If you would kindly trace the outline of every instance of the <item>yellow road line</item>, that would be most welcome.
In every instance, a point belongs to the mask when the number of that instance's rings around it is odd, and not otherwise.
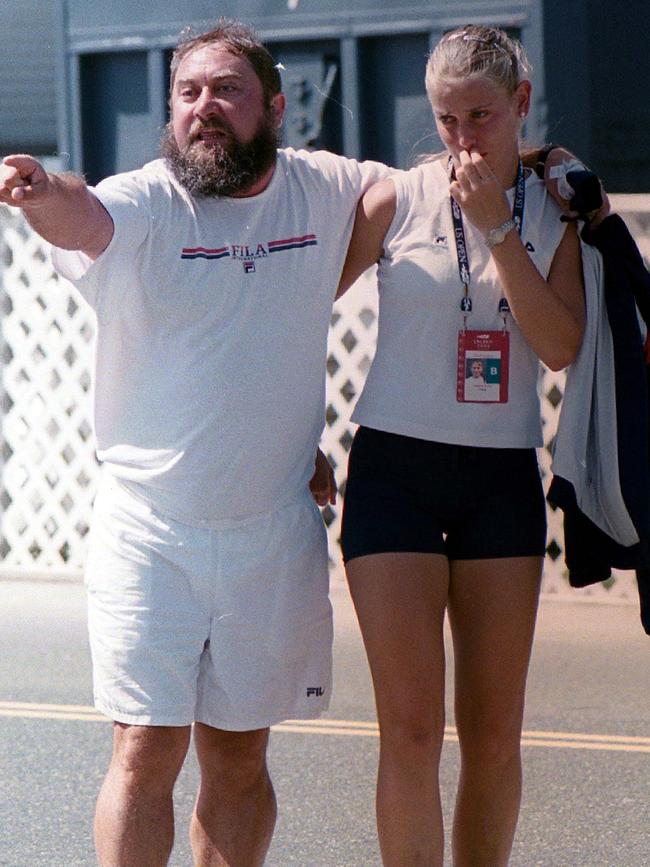
[[[524,731],[522,733],[523,737],[529,736],[544,739],[573,740],[588,740],[595,743],[602,742],[637,745],[645,745],[650,747],[650,737],[638,736],[622,736],[580,733],[537,731]]]
[[[650,745],[644,745],[632,743],[621,743],[614,740],[610,742],[605,741],[597,742],[590,740],[581,741],[575,740],[561,740],[558,733],[555,737],[555,739],[549,740],[538,738],[528,738],[522,737],[521,742],[522,746],[529,746],[555,748],[564,748],[582,750],[594,750],[624,752],[645,753],[650,753]]]
[[[335,720],[324,718],[307,720],[290,720],[285,723],[278,724],[274,729],[281,725],[286,725],[307,726],[317,728],[328,728],[332,726],[345,729],[349,728],[358,729],[362,729],[371,733],[378,733],[378,727],[376,722],[370,721],[368,722],[362,721]]]
[[[12,702],[0,701],[0,717],[11,717],[41,719],[78,720],[83,721],[107,721],[106,717],[96,711],[93,707],[80,705],[58,705],[42,703]]]
[[[12,717],[42,719],[84,721],[86,722],[91,721],[105,722],[109,721],[105,716],[98,714],[91,714],[87,713],[79,714],[49,711],[24,710],[0,708],[0,717]]]
[[[0,709],[26,709],[24,710],[36,709],[44,711],[55,711],[76,712],[86,714],[90,713],[92,714],[96,713],[95,708],[90,706],[82,705],[54,704],[10,701],[0,701]]]
[[[523,730],[522,735],[522,742],[532,745],[538,742],[551,747],[555,741],[564,746],[570,746],[574,741],[583,744],[588,742],[594,744],[593,748],[599,748],[599,744],[607,744],[609,748],[615,748],[615,745],[646,747],[650,750],[650,737],[610,735],[582,733],[541,731]],[[272,727],[277,731],[311,731],[315,732],[326,730],[328,734],[334,726],[337,734],[347,734],[373,736],[378,736],[378,728],[376,723],[369,722],[321,719],[298,721],[289,721]],[[445,739],[450,741],[457,740],[457,733],[454,726],[445,726]]]
[[[650,753],[650,738],[645,737],[538,731],[523,731],[521,746],[538,747],[644,753]],[[378,726],[373,723],[355,723],[351,721],[325,720],[321,719],[308,721],[290,721],[273,726],[273,730],[279,732],[378,737]],[[444,740],[450,743],[458,743],[458,736],[455,728],[448,725],[445,729]]]
[[[374,730],[366,728],[340,727],[336,725],[336,721],[332,720],[330,726],[312,726],[306,725],[299,721],[276,724],[272,728],[272,732],[289,733],[305,733],[327,735],[358,736],[369,737],[378,737],[378,730]]]
[[[522,734],[522,746],[586,750],[644,753],[650,753],[650,737],[636,736],[524,730]],[[109,722],[108,718],[97,712],[93,707],[82,705],[62,705],[39,703],[0,701],[0,717],[78,721]],[[377,724],[369,721],[322,719],[311,720],[290,720],[272,727],[274,732],[312,734],[335,736],[356,736],[377,738],[379,734]],[[446,726],[444,740],[452,743],[458,741],[456,729],[451,726]]]

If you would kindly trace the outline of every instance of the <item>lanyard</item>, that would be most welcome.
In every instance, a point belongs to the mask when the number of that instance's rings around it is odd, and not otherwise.
[[[469,293],[470,277],[470,267],[461,208],[455,200],[450,196],[452,217],[456,247],[460,280],[463,285],[464,292],[460,307],[463,314],[464,328],[466,328],[467,315],[472,311],[472,300]],[[525,203],[525,177],[522,163],[520,159],[518,165],[513,206],[513,220],[521,236]],[[507,299],[503,296],[498,303],[498,312],[503,315],[504,329],[506,325],[506,317],[510,310]],[[453,178],[452,160],[450,156],[449,164]]]

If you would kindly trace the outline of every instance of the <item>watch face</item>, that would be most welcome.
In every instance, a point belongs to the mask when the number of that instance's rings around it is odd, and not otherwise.
[[[505,239],[507,235],[515,226],[514,220],[510,220],[500,226],[496,227],[489,232],[486,241],[489,247],[495,246],[502,243]]]

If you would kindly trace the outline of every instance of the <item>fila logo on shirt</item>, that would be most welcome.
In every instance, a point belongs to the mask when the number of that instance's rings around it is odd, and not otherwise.
[[[317,235],[313,234],[303,235],[265,242],[231,244],[218,247],[182,247],[180,258],[186,260],[204,259],[213,260],[228,259],[241,261],[246,274],[254,273],[256,269],[256,260],[266,259],[273,254],[318,245]]]
[[[324,695],[324,691],[322,687],[306,687],[306,694],[308,698],[313,696],[320,697]]]

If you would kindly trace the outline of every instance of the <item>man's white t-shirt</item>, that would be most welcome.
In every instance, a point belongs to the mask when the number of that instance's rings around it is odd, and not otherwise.
[[[93,263],[81,253],[54,249],[52,258],[58,271],[73,282],[97,314],[97,333],[94,405],[98,456],[111,474],[163,513],[197,525],[261,513],[299,498],[313,473],[315,451],[324,423],[326,345],[332,305],[350,237],[357,199],[372,182],[386,176],[387,168],[379,163],[361,163],[330,154],[282,149],[271,183],[261,194],[248,198],[193,198],[177,183],[161,159],[136,171],[110,177],[94,190],[113,219],[115,231],[108,248]]]

